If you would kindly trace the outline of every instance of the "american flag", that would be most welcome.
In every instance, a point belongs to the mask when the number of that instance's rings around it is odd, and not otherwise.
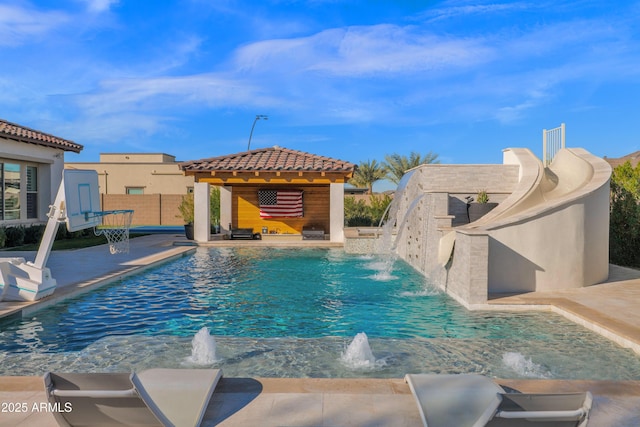
[[[260,213],[260,218],[290,218],[303,217],[303,192],[299,190],[259,190],[258,193]]]

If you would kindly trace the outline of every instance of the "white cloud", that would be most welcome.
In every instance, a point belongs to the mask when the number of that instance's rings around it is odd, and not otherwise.
[[[479,4],[475,0],[472,4],[467,4],[453,5],[456,3],[448,2],[452,5],[432,9],[422,15],[429,22],[448,19],[461,16],[478,15],[483,15],[507,12],[517,12],[535,7],[535,4],[524,2],[492,3],[486,4]]]
[[[119,0],[80,0],[86,4],[88,11],[95,13],[100,13],[105,12],[110,10],[111,6],[119,3]]]
[[[341,76],[363,76],[377,74],[404,74],[448,68],[467,67],[471,65],[486,62],[491,55],[491,49],[484,45],[482,40],[449,38],[421,32],[415,27],[401,27],[393,25],[375,25],[367,27],[350,27],[346,29],[329,29],[308,37],[263,41],[251,44],[238,50],[236,60],[238,67],[243,70],[268,71],[291,70],[295,72],[308,71],[319,71]]]
[[[385,24],[326,29],[307,36],[263,40],[247,44],[212,60],[204,50],[213,35],[191,34],[187,30],[169,42],[145,48],[143,57],[124,63],[84,53],[66,60],[67,72],[43,76],[38,89],[42,94],[38,106],[44,111],[51,107],[43,100],[50,94],[71,94],[50,97],[67,117],[76,117],[68,120],[78,140],[119,140],[169,131],[175,121],[206,109],[231,110],[258,108],[260,113],[279,114],[299,125],[383,122],[388,125],[462,122],[466,120],[492,120],[512,122],[528,116],[531,111],[554,100],[561,83],[637,76],[638,51],[627,57],[623,54],[630,46],[616,22],[576,20],[525,28],[513,27],[487,28],[473,37],[467,37],[452,29],[450,33],[435,32],[434,26],[405,26]],[[31,28],[27,9],[9,8],[12,14],[3,14],[0,5],[0,45],[7,21],[20,30],[24,41],[30,33],[45,34],[53,27]],[[473,9],[468,7],[447,12],[478,14],[491,12],[491,4]],[[20,78],[0,75],[0,88],[19,84]],[[114,2],[87,2],[98,10],[107,10]],[[24,92],[16,91],[16,103],[24,103]],[[41,15],[34,23],[46,22],[50,15]],[[505,11],[508,5],[495,5],[493,11]],[[62,22],[67,16],[52,14]],[[35,86],[32,82],[21,87]],[[70,64],[76,65],[72,74]]]
[[[93,93],[76,95],[71,97],[71,101],[85,114],[91,116],[102,116],[120,113],[143,112],[160,112],[166,109],[175,109],[178,105],[184,108],[237,106],[249,103],[269,102],[269,98],[260,93],[260,89],[249,82],[226,78],[211,74],[191,75],[193,76],[123,79],[103,81],[98,90]]]
[[[63,13],[55,11],[50,12],[34,10],[28,8],[12,5],[4,5],[0,4],[0,46],[15,46],[30,42],[37,38],[42,38],[53,30],[66,24],[70,21],[70,17]]]

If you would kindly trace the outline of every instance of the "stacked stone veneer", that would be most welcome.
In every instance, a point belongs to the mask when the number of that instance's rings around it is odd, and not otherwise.
[[[397,232],[397,253],[432,282],[468,307],[487,303],[489,294],[540,291],[588,286],[606,280],[608,273],[609,181],[611,170],[606,162],[581,149],[562,149],[547,169],[528,149],[505,149],[505,165],[424,165],[411,171],[403,191],[396,195],[398,205]],[[475,195],[481,189],[488,191],[491,201],[501,202],[494,210],[478,221],[467,224],[465,197]],[[456,233],[453,251],[441,251],[441,238],[449,233]],[[364,243],[353,247],[365,248]]]
[[[482,288],[468,285],[482,278],[486,281],[488,248],[488,237],[474,239],[463,237],[460,241],[456,241],[456,255],[446,269],[437,262],[440,237],[454,229],[455,225],[463,225],[468,223],[466,208],[466,196],[476,198],[479,190],[486,190],[489,194],[490,201],[500,202],[513,192],[518,182],[519,170],[518,165],[424,165],[411,171],[411,175],[403,193],[395,196],[400,198],[398,208],[398,224],[404,223],[403,229],[398,230],[397,252],[403,259],[423,274],[433,283],[444,289],[462,301],[477,300],[471,293],[476,292],[486,301],[486,282]],[[412,204],[414,204],[406,219],[404,215]]]

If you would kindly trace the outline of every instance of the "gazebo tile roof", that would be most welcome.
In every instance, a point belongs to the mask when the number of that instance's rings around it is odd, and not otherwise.
[[[269,148],[257,149],[229,155],[185,162],[180,164],[181,170],[194,172],[223,171],[306,171],[329,172],[352,172],[357,168],[355,164],[341,160],[275,146]]]
[[[83,148],[83,146],[72,141],[68,140],[23,126],[0,119],[0,138],[12,139],[17,141],[56,148],[77,153],[79,153]]]

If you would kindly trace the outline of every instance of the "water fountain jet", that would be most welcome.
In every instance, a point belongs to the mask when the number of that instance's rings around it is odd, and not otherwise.
[[[340,360],[348,367],[353,369],[370,368],[374,368],[378,363],[370,347],[366,333],[360,331],[354,338],[347,348],[342,354]]]
[[[216,345],[215,338],[209,333],[209,329],[207,327],[203,327],[195,334],[192,340],[192,355],[188,358],[189,362],[199,365],[211,365],[217,361],[216,354]]]

